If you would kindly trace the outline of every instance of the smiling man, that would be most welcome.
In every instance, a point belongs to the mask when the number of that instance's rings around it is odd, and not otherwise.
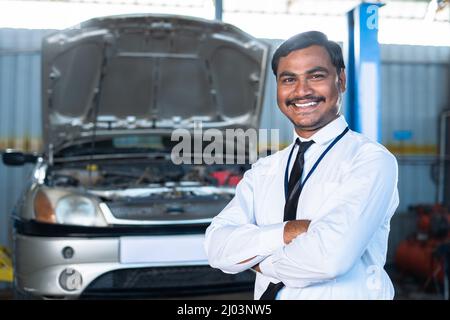
[[[277,81],[277,100],[280,110],[292,122],[295,132],[292,144],[285,149],[258,161],[245,175],[237,187],[235,197],[212,222],[206,232],[205,248],[211,265],[227,273],[237,273],[251,268],[256,271],[255,299],[392,299],[394,295],[393,285],[384,269],[390,220],[399,202],[397,187],[398,169],[396,159],[383,146],[349,129],[344,117],[340,114],[341,97],[345,89],[346,78],[342,52],[338,44],[328,40],[323,33],[312,31],[293,36],[276,50],[272,60],[272,68]]]

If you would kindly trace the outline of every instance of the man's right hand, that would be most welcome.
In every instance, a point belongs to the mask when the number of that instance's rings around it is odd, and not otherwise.
[[[309,225],[311,221],[309,220],[293,220],[287,222],[284,227],[284,231],[283,236],[285,244],[289,244],[293,239],[302,233],[306,232],[308,229]],[[238,263],[239,264],[243,264],[248,262],[257,257],[255,256],[253,257],[245,260]],[[260,272],[259,268],[259,264],[257,264],[251,268],[255,269],[258,272]]]
[[[307,232],[309,225],[311,221],[309,220],[291,220],[286,223],[284,227],[284,233],[283,235],[285,244],[289,244],[292,240],[302,233]]]

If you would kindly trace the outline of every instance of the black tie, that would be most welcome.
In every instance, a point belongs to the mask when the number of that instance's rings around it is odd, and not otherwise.
[[[291,172],[288,183],[288,189],[286,201],[284,209],[284,221],[296,220],[296,213],[298,205],[298,201],[301,191],[301,177],[303,172],[304,162],[304,154],[309,147],[314,143],[314,141],[300,142],[299,138],[297,138],[296,143],[299,147],[299,149],[294,163]]]
[[[303,172],[304,162],[304,154],[309,147],[314,143],[314,141],[300,142],[299,138],[297,138],[296,143],[299,147],[299,148],[288,182],[288,188],[286,201],[284,209],[284,221],[296,220],[296,215],[298,204],[299,197],[302,190],[301,185],[301,177]],[[269,285],[259,300],[275,300],[278,293],[285,285],[281,282],[275,284],[270,282]]]

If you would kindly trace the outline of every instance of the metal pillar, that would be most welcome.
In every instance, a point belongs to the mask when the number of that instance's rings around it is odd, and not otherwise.
[[[215,19],[219,21],[222,21],[223,19],[223,1],[221,0],[215,0]]]
[[[346,118],[351,129],[362,133],[376,141],[381,141],[380,128],[380,50],[378,40],[378,9],[384,4],[376,3],[362,3],[347,13],[348,23],[348,40],[344,47],[346,60],[347,72],[347,90],[345,102],[345,106]]]

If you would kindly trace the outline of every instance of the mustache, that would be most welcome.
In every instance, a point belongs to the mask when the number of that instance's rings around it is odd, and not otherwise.
[[[295,104],[293,103],[300,102],[306,100],[318,102],[324,102],[326,101],[325,97],[321,96],[307,95],[308,96],[300,97],[296,97],[291,99],[287,99],[286,101],[286,105]]]

